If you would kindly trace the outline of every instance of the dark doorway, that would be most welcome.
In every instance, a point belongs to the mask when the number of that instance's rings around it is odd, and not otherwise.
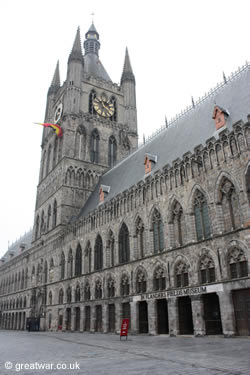
[[[122,319],[126,319],[125,318],[129,319],[129,324],[128,331],[130,331],[131,323],[130,324],[131,316],[130,303],[128,302],[124,303],[122,303]]]
[[[167,300],[165,299],[158,299],[160,300],[156,300],[157,314],[157,330],[158,334],[167,334],[169,333],[168,314],[168,307]]]
[[[98,332],[102,332],[102,306],[100,305],[96,305],[96,327],[95,331]]]
[[[233,291],[233,300],[235,313],[236,327],[237,334],[241,336],[249,336],[250,334],[250,289],[243,289],[245,290]]]
[[[206,332],[207,335],[221,334],[222,332],[221,317],[220,312],[219,299],[217,294],[216,293],[213,293],[209,294],[205,294],[202,296],[204,308],[204,316]]]
[[[143,302],[139,302],[139,333],[148,333],[148,313],[147,302],[145,301],[141,301]]]
[[[80,307],[76,307],[75,312],[76,316],[75,325],[75,331],[80,331]]]
[[[191,301],[190,297],[186,296],[187,297],[182,297],[178,298],[178,302],[179,320],[179,333],[182,334],[193,334],[194,332],[193,327],[192,310]]]
[[[108,320],[109,324],[108,328],[109,332],[115,332],[115,305],[113,304],[109,304],[108,307]]]
[[[90,331],[90,306],[86,306],[85,309],[85,322],[84,331]]]
[[[71,330],[71,308],[67,308],[66,311],[66,330]]]

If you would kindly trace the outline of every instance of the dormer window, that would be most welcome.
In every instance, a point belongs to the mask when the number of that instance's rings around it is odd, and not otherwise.
[[[144,162],[145,168],[145,174],[146,174],[150,173],[153,168],[154,165],[157,161],[157,156],[149,154],[145,154]]]
[[[216,105],[214,108],[213,114],[212,118],[213,118],[215,122],[216,130],[218,130],[224,126],[226,125],[226,121],[229,115],[229,112],[221,107],[220,107]]]
[[[104,202],[104,200],[107,195],[110,191],[110,186],[102,185],[101,184],[99,191],[99,201],[100,203]]]

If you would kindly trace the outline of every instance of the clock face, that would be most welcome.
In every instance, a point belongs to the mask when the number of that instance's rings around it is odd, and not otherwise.
[[[114,113],[114,104],[108,100],[107,100],[105,96],[99,96],[101,97],[96,97],[93,101],[93,106],[95,110],[100,116],[105,117],[107,118],[112,116]]]
[[[56,124],[60,119],[62,115],[63,110],[63,106],[61,102],[60,104],[57,105],[55,110],[54,119],[54,123]]]

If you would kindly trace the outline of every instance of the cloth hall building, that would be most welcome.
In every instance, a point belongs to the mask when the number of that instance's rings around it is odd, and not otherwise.
[[[82,47],[79,28],[69,57],[66,81],[61,85],[58,63],[48,91],[45,122],[59,125],[63,133],[61,138],[49,127],[44,128],[42,139],[40,173],[36,201],[33,231],[12,245],[0,261],[0,328],[5,329],[25,329],[26,317],[40,317],[40,329],[45,330],[105,332],[119,332],[122,318],[130,318],[129,333],[169,334],[173,336],[185,334],[200,336],[213,334],[250,336],[250,281],[249,277],[250,239],[250,65],[246,64],[198,101],[174,119],[143,145],[138,146],[135,80],[127,49],[119,86],[113,83],[99,58],[100,41],[98,33],[93,23],[87,32]]]

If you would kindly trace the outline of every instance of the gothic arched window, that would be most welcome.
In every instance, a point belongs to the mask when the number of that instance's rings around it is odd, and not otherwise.
[[[45,261],[44,268],[44,283],[47,283],[48,279],[48,266],[47,261]]]
[[[85,249],[85,263],[84,261],[85,267],[85,272],[87,273],[91,272],[91,246],[89,240],[88,242]]]
[[[71,288],[70,285],[67,290],[67,303],[71,303],[72,299],[72,295]]]
[[[89,95],[89,112],[90,114],[94,114],[95,110],[94,112],[93,101],[96,97],[96,92],[93,90],[92,90]]]
[[[114,239],[114,235],[112,231],[110,231],[109,236],[108,242],[108,246],[107,246],[109,250],[110,262],[110,266],[114,266],[114,245],[115,241]]]
[[[161,215],[155,208],[152,218],[152,223],[153,235],[154,253],[158,253],[163,251],[164,247],[164,240],[163,225]]]
[[[53,228],[56,227],[57,223],[57,202],[55,199],[53,207],[53,215],[52,226]]]
[[[179,202],[175,201],[174,206],[173,204],[171,215],[172,213],[171,223],[173,227],[172,229],[173,247],[178,247],[183,245],[184,229],[184,219],[183,210]]]
[[[47,215],[47,231],[49,231],[50,227],[51,212],[51,205],[49,205]]]
[[[139,216],[136,222],[136,236],[137,248],[137,252],[139,257],[142,258],[144,257],[144,225],[140,217],[139,219]]]
[[[180,262],[176,265],[175,270],[175,281],[176,287],[184,287],[189,285],[189,281],[188,268],[186,264],[182,262]]]
[[[210,222],[208,207],[206,199],[204,195],[198,190],[197,189],[194,198],[194,210],[195,220],[197,239],[198,241],[210,237],[211,233],[211,229]]]
[[[98,235],[96,239],[95,245],[94,256],[94,268],[95,270],[99,270],[102,269],[103,265],[103,248],[102,239],[100,235]]]
[[[115,296],[115,283],[113,279],[111,278],[110,278],[107,283],[107,286],[108,298],[111,298]]]
[[[250,206],[250,165],[249,165],[247,170],[246,177],[246,187],[248,202]]]
[[[233,247],[229,253],[228,261],[230,273],[230,278],[233,279],[244,277],[248,276],[248,262],[243,250],[237,247]]]
[[[63,251],[61,254],[60,270],[60,277],[62,281],[65,277],[65,256]]]
[[[117,157],[117,145],[116,140],[114,136],[112,136],[109,138],[108,153],[108,165],[112,167],[116,163]]]
[[[39,215],[37,215],[36,222],[35,237],[35,239],[38,239],[39,233],[39,226],[40,220],[39,219]]]
[[[100,162],[99,161],[99,135],[97,130],[96,129],[92,131],[91,137],[90,152],[90,156],[91,162],[96,163]]]
[[[45,225],[44,216],[44,211],[42,211],[41,217],[40,232],[41,236],[44,232]]]
[[[147,288],[147,285],[145,273],[141,270],[139,270],[137,274],[136,281],[136,292],[139,293],[145,293]]]
[[[164,269],[162,267],[158,267],[155,271],[154,273],[153,280],[153,289],[156,290],[164,290],[166,287],[166,281]]]
[[[52,305],[52,293],[50,290],[49,295],[49,305]]]
[[[57,135],[55,138],[53,152],[53,168],[54,168],[57,162],[57,152],[58,140]]]
[[[95,298],[97,299],[101,299],[102,297],[102,285],[100,280],[97,280],[95,286]]]
[[[240,225],[239,205],[237,196],[234,185],[229,180],[225,178],[222,183],[220,191],[221,199],[221,203],[224,221],[224,227],[226,231],[230,231],[230,230],[234,229]]]
[[[117,121],[117,107],[116,100],[113,96],[112,98],[111,96],[110,101],[112,103],[114,107],[114,113],[110,118],[111,121]]]
[[[90,286],[88,282],[87,281],[84,287],[84,299],[85,301],[89,301],[91,299]]]
[[[201,258],[200,263],[199,269],[200,271],[200,281],[202,284],[207,283],[214,282],[215,280],[215,267],[213,259],[210,256],[206,255],[205,255]]]
[[[86,133],[85,129],[83,125],[79,125],[76,132],[75,147],[75,156],[81,160],[83,160],[85,159],[86,143]]]
[[[75,262],[75,276],[80,276],[82,273],[82,250],[80,244],[79,244],[76,251]]]
[[[124,263],[129,261],[130,257],[129,235],[129,232],[127,227],[125,223],[123,223],[119,233],[119,263]]]
[[[78,283],[75,290],[75,302],[80,302],[81,296],[80,286]]]
[[[67,277],[70,278],[73,276],[73,257],[72,250],[71,248],[68,254],[68,262],[67,273]]]
[[[46,171],[46,175],[48,174],[50,170],[50,166],[51,152],[51,145],[49,145],[47,156]]]
[[[59,304],[63,304],[64,300],[63,302],[64,298],[64,294],[63,289],[60,289],[59,294]]]

